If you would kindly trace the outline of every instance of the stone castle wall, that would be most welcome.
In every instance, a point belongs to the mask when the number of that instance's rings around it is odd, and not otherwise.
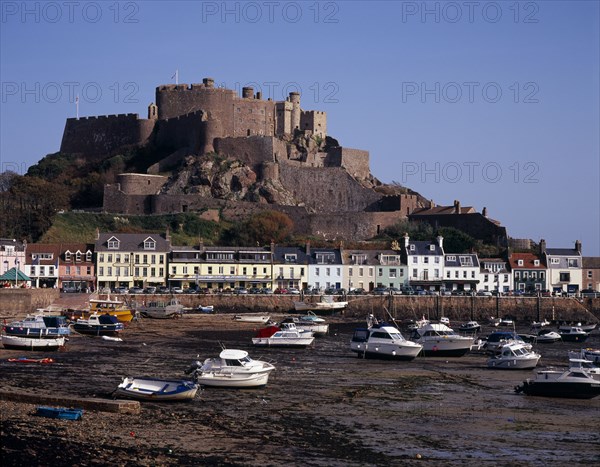
[[[67,119],[61,144],[60,151],[64,153],[81,153],[92,156],[94,155],[109,154],[122,147],[143,144],[147,141],[153,131],[155,120],[140,119],[138,114],[121,114],[95,117],[71,118]]]
[[[337,148],[332,148],[329,153],[327,160],[327,165],[345,168],[349,174],[358,179],[364,179],[368,178],[370,174],[369,153],[368,151],[341,147]]]
[[[381,196],[373,191],[362,186],[347,173],[345,169],[338,167],[328,167],[324,168],[314,167],[300,167],[296,164],[280,163],[280,178],[282,185],[310,210],[319,212],[354,211],[362,211],[378,201]]]
[[[260,169],[264,163],[273,162],[287,157],[287,150],[285,142],[275,137],[256,136],[241,138],[217,138],[214,142],[214,148],[216,152],[227,157],[242,161],[246,165],[252,168],[259,175]]]

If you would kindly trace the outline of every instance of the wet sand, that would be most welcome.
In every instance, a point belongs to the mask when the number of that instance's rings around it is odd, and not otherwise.
[[[124,376],[141,375],[181,379],[192,361],[219,355],[220,345],[247,350],[253,358],[272,361],[277,368],[264,389],[242,390],[207,388],[189,403],[143,403],[140,415],[127,415],[86,411],[81,421],[54,420],[34,416],[35,405],[0,402],[2,429],[1,445],[2,465],[130,465],[306,465],[310,466],[385,465],[490,465],[500,463],[540,466],[600,465],[598,430],[600,423],[600,398],[585,400],[538,398],[514,393],[513,387],[534,374],[530,371],[487,370],[485,354],[470,354],[460,358],[418,358],[410,363],[360,359],[348,349],[353,328],[364,323],[339,317],[331,318],[330,333],[307,349],[252,348],[251,339],[258,325],[231,321],[231,315],[185,315],[179,320],[145,320],[129,325],[122,335],[124,343],[73,335],[64,351],[34,355],[54,357],[56,364],[44,365],[8,363],[7,358],[21,356],[26,352],[0,349],[0,388],[38,389],[42,393],[108,398]],[[557,343],[535,346],[542,355],[541,365],[566,366],[567,350],[579,347],[575,344]],[[600,335],[596,329],[584,347],[600,347]],[[484,328],[483,336],[492,329]]]

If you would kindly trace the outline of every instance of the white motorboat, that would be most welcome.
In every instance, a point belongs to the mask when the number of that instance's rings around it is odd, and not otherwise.
[[[266,385],[270,374],[276,368],[268,362],[257,360],[252,360],[246,351],[233,349],[225,349],[220,354],[218,358],[207,358],[204,363],[196,362],[190,370],[194,374],[196,382],[204,386],[235,388],[249,388],[262,387]]]
[[[485,341],[484,347],[486,351],[492,353],[496,353],[500,351],[504,345],[511,343],[519,343],[525,345],[528,350],[531,350],[532,346],[531,344],[525,342],[517,333],[509,331],[496,331],[489,335]]]
[[[517,343],[511,343],[504,345],[499,353],[489,358],[486,365],[491,368],[504,369],[514,369],[519,370],[528,369],[532,369],[536,367],[541,357],[541,355],[528,349],[525,345]]]
[[[590,399],[600,395],[600,375],[590,372],[581,366],[571,364],[571,365],[566,371],[548,370],[539,371],[534,379],[527,379],[522,385],[515,387],[515,392],[519,393],[522,392],[527,395],[565,398]]]
[[[408,326],[408,330],[413,331],[414,331],[425,326],[430,324],[430,321],[423,316],[421,319],[416,321]]]
[[[589,324],[583,324],[579,322],[575,324],[563,324],[559,326],[558,332],[567,331],[572,328],[575,327],[579,328],[585,332],[589,334],[590,333],[597,327],[597,323]]]
[[[578,351],[569,351],[569,359],[582,359],[590,362],[596,366],[600,366],[600,349],[587,348],[583,348]]]
[[[32,338],[43,338],[67,336],[70,334],[70,329],[64,316],[49,315],[44,313],[35,313],[37,314],[28,315],[22,320],[14,321],[4,325],[3,329],[6,334],[23,337]]]
[[[256,323],[265,324],[270,320],[270,316],[268,315],[252,315],[242,314],[240,315],[234,315],[233,320],[236,321],[252,323]]]
[[[339,301],[337,302],[333,300],[333,297],[324,295],[319,302],[309,302],[293,301],[295,311],[321,311],[321,312],[341,310],[347,307],[348,303],[347,301]]]
[[[143,316],[156,319],[164,319],[180,317],[183,313],[184,309],[183,305],[176,299],[172,298],[169,302],[157,301],[148,302],[148,304],[137,307],[137,311]]]
[[[548,330],[541,330],[538,334],[536,338],[536,343],[553,343],[561,340],[562,339],[560,334],[554,331]]]
[[[194,398],[200,385],[192,381],[180,380],[170,380],[142,377],[126,377],[114,392],[114,396],[120,396],[140,400],[163,401],[177,401],[190,400]]]
[[[505,317],[500,320],[498,324],[500,326],[508,327],[512,327],[514,326],[514,322],[511,318]]]
[[[442,324],[438,324],[432,323],[414,330],[411,336],[411,340],[423,346],[422,353],[425,356],[436,356],[459,357],[465,355],[471,348],[475,340],[471,337],[457,335],[451,328]]]
[[[312,332],[301,331],[297,329],[294,323],[281,323],[280,326],[272,326],[259,330],[258,335],[251,340],[255,346],[280,347],[306,347],[312,344],[315,338]]]
[[[2,335],[1,338],[2,345],[7,349],[21,350],[52,351],[57,350],[65,345],[66,339],[64,336],[58,337],[41,338],[37,337],[33,338],[10,335]]]
[[[544,319],[543,321],[539,322],[534,321],[531,325],[531,329],[540,329],[546,326],[550,325],[550,323],[548,320]]]
[[[359,328],[355,330],[350,345],[351,351],[357,353],[360,357],[385,359],[412,360],[422,351],[423,346],[414,342],[405,339],[398,329],[386,323],[378,323],[366,328]]]
[[[323,319],[319,318],[316,320],[310,319],[306,319],[306,317],[286,317],[280,323],[291,323],[295,324],[296,328],[301,331],[312,332],[316,336],[323,336],[327,334],[329,330],[329,325]]]

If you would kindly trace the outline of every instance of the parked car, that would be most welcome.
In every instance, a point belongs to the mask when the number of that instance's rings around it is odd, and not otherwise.
[[[288,293],[291,294],[296,295],[300,295],[300,290],[296,288],[288,288]]]
[[[144,292],[144,289],[141,287],[133,287],[129,289],[129,293],[132,294],[140,294]]]
[[[171,287],[171,292],[175,294],[181,294],[183,293],[183,289],[181,287],[175,286],[177,287]]]
[[[400,295],[402,294],[402,290],[398,288],[392,287],[389,288],[389,293],[393,294],[394,295]]]
[[[273,290],[271,288],[267,287],[268,288],[264,288],[260,289],[260,293],[263,294],[273,294]]]
[[[157,287],[153,286],[147,286],[143,291],[143,293],[148,294],[155,294],[157,291]]]
[[[415,293],[415,291],[412,286],[405,286],[401,288],[403,294],[406,295],[414,295]]]
[[[337,289],[333,288],[330,287],[330,288],[325,289],[324,294],[327,295],[335,295]]]
[[[385,295],[389,294],[389,291],[387,287],[376,287],[371,293],[374,295]]]
[[[349,292],[349,295],[362,295],[366,294],[366,291],[362,288],[355,288]]]
[[[247,291],[249,290],[244,287],[237,287],[233,289],[233,291],[234,293],[239,295],[241,294],[245,294],[243,295],[250,293]]]
[[[285,288],[277,288],[276,290],[275,288],[274,294],[288,294],[288,290]]]
[[[490,291],[484,290],[480,290],[477,292],[477,296],[487,296],[491,297],[492,296],[492,292]]]

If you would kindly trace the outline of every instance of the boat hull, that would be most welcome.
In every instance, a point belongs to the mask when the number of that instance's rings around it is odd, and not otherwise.
[[[423,339],[415,341],[423,346],[421,354],[422,356],[431,357],[459,357],[463,356],[470,351],[473,341],[472,339],[440,338],[434,339]]]
[[[309,337],[287,338],[274,338],[264,337],[252,338],[253,345],[260,347],[281,347],[300,348],[304,348],[310,346],[314,341],[314,337]]]
[[[199,387],[198,384],[191,381],[175,380],[164,380],[149,378],[125,378],[115,391],[113,395],[133,399],[147,401],[186,401],[194,398]]]
[[[525,381],[519,390],[527,395],[536,396],[562,398],[585,399],[590,399],[600,395],[600,382],[595,384],[591,383],[551,382]]]
[[[259,373],[254,373],[245,375],[207,372],[198,374],[195,381],[202,386],[230,388],[255,388],[267,386],[269,376],[271,370]]]
[[[18,336],[27,338],[44,339],[49,338],[67,336],[70,334],[70,330],[68,327],[64,328],[24,328],[13,326],[5,326],[4,329],[5,333],[8,335]]]
[[[96,336],[117,336],[123,330],[122,323],[121,326],[97,325],[92,325],[80,324],[76,323],[72,325],[73,330],[81,334]]]
[[[515,358],[511,359],[497,359],[493,358],[488,360],[487,364],[489,368],[499,369],[516,370],[527,370],[535,368],[537,365],[540,357],[532,357],[534,358],[520,359]]]
[[[418,356],[422,349],[420,346],[404,346],[384,344],[370,344],[362,342],[351,342],[350,351],[357,353],[359,357],[375,359],[396,360],[408,361],[412,360]]]
[[[270,319],[270,316],[262,316],[240,315],[235,315],[233,318],[234,321],[253,323],[263,324],[267,323]]]
[[[64,346],[66,342],[66,338],[64,337],[41,339],[37,338],[30,338],[15,336],[3,335],[1,338],[2,344],[6,349],[21,350],[48,351],[54,351]]]
[[[584,333],[585,334],[560,334],[562,342],[583,342],[588,339],[588,335]]]

